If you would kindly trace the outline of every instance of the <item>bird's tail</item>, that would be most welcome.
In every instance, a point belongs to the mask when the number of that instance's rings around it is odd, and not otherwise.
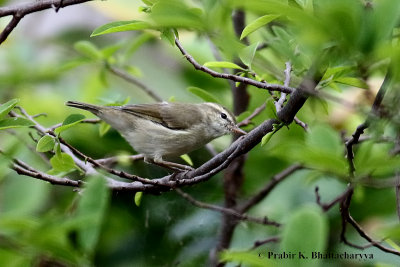
[[[85,110],[89,111],[97,115],[102,107],[90,104],[74,101],[68,101],[64,104],[67,106],[68,106]]]

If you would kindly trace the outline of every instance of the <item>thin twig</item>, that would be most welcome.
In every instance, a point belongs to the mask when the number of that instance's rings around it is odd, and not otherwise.
[[[111,174],[134,181],[138,181],[144,184],[159,185],[161,184],[156,179],[154,180],[144,178],[121,171],[110,168],[99,163],[97,161],[90,157],[86,155],[74,147],[72,146],[63,139],[60,137],[58,137],[61,143],[68,147],[72,151],[77,155],[82,158],[86,161],[92,164],[96,167],[98,167],[110,173]]]
[[[144,158],[145,157],[141,154],[136,154],[138,155],[124,156],[116,156],[100,159],[96,159],[95,161],[100,164],[103,165],[112,165],[121,161],[129,160],[130,161],[135,162],[133,161],[143,160]]]
[[[0,17],[12,16],[11,20],[5,28],[0,34],[0,44],[4,42],[12,31],[14,30],[22,18],[28,14],[44,10],[54,8],[52,7],[57,7],[56,12],[60,8],[72,5],[80,4],[86,2],[93,0],[42,0],[40,1],[35,1],[24,3],[18,4],[13,6],[5,7],[0,7]]]
[[[250,79],[251,78],[242,77],[237,75],[217,72],[199,64],[191,55],[187,53],[177,38],[175,38],[175,43],[180,51],[189,62],[193,65],[195,69],[200,70],[214,77],[219,78],[231,80],[237,82],[248,84],[259,88],[266,89],[272,91],[278,91],[288,93],[290,93],[297,89],[276,84],[269,84]]]
[[[114,66],[109,64],[106,64],[107,69],[112,73],[117,76],[137,86],[154,100],[157,102],[162,102],[163,100],[155,91],[125,71]]]
[[[360,137],[369,126],[372,116],[379,116],[380,111],[382,102],[385,94],[391,82],[392,76],[392,71],[389,69],[381,86],[376,96],[369,115],[365,121],[357,127],[351,138],[345,143],[346,147],[347,155],[347,159],[349,166],[349,173],[350,177],[354,177],[355,173],[354,157],[353,146],[359,142]]]
[[[315,191],[316,198],[316,202],[320,207],[321,205],[322,210],[325,212],[331,209],[335,204],[339,203],[349,194],[349,190],[353,190],[353,187],[350,187],[344,192],[338,196],[330,202],[325,204],[321,202],[321,199],[319,193],[319,188],[320,187],[316,186]]]
[[[291,73],[292,67],[290,62],[286,62],[285,65],[286,67],[284,73],[285,73],[285,77],[284,86],[288,87],[290,85]],[[282,109],[283,105],[286,100],[287,94],[283,92],[282,92],[280,97],[278,101],[275,102],[276,111],[278,112]]]
[[[266,103],[264,101],[264,103],[253,111],[253,113],[243,120],[236,125],[239,127],[247,126],[253,122],[251,120],[261,113],[266,107]]]
[[[99,119],[85,119],[81,121],[80,122],[80,123],[91,124],[97,124],[101,122],[101,120]],[[49,128],[50,131],[54,131],[57,128],[63,125],[62,123],[57,123],[59,124],[56,124],[50,127]],[[34,118],[33,115],[32,118]]]
[[[302,169],[303,167],[302,165],[298,164],[294,164],[281,172],[272,177],[270,181],[257,193],[252,197],[244,203],[240,205],[237,209],[239,212],[243,213],[249,210],[249,209],[257,204],[265,198],[277,185],[296,171]]]
[[[364,122],[357,127],[355,132],[353,133],[351,138],[345,143],[346,147],[347,155],[347,159],[349,166],[349,173],[351,177],[354,177],[355,169],[354,161],[354,157],[353,146],[358,143],[358,141],[360,137],[364,132],[364,130],[368,128],[368,124],[365,122]]]
[[[10,22],[9,22],[5,28],[0,34],[0,44],[4,42],[8,37],[9,35],[15,28],[23,17],[24,16],[19,13],[15,13],[12,18]]]
[[[173,189],[181,196],[195,206],[199,207],[200,208],[207,209],[219,212],[225,214],[233,216],[240,220],[244,221],[248,221],[264,225],[269,225],[277,227],[281,226],[282,225],[278,223],[270,220],[266,217],[262,218],[253,217],[249,215],[239,213],[239,212],[233,209],[227,208],[198,201],[188,194],[184,192],[180,189],[178,188]]]
[[[280,237],[278,236],[274,236],[269,238],[268,238],[264,240],[259,240],[255,241],[253,245],[249,250],[253,250],[256,249],[256,248],[269,243],[276,243],[280,241]]]
[[[348,216],[348,222],[354,227],[361,237],[362,237],[371,243],[367,245],[367,247],[371,245],[372,246],[376,247],[381,250],[386,252],[400,256],[400,251],[388,248],[382,245],[381,246],[381,242],[373,240],[361,227],[353,218],[349,213]]]
[[[299,117],[294,117],[294,122],[298,125],[302,127],[307,133],[308,130],[308,125],[299,119],[297,118]]]
[[[49,182],[52,184],[59,185],[76,187],[80,187],[82,184],[82,182],[63,177],[63,178],[58,177],[47,174],[34,169],[25,163],[19,160],[14,159],[14,162],[11,167],[13,169],[19,174],[28,176],[45,181]]]
[[[400,256],[400,251],[388,248],[380,244],[381,242],[376,241],[371,238],[361,227],[352,217],[349,210],[352,196],[354,192],[354,189],[352,185],[349,185],[349,189],[346,191],[346,195],[342,198],[340,204],[340,208],[342,223],[342,228],[340,236],[342,241],[346,244],[353,247],[360,249],[364,249],[373,246],[383,251]],[[354,244],[347,240],[345,235],[346,231],[346,226],[347,222],[350,223],[359,234],[362,237],[367,240],[369,244],[362,246]]]

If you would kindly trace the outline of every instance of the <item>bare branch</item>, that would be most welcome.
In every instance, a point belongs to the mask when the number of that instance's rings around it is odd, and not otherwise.
[[[189,62],[193,65],[195,69],[200,70],[214,77],[219,78],[231,80],[237,82],[246,83],[244,84],[252,85],[259,88],[266,89],[272,91],[278,91],[288,93],[294,92],[295,88],[287,87],[281,85],[273,84],[269,84],[250,79],[251,78],[242,77],[237,75],[217,72],[199,64],[191,55],[187,53],[177,38],[175,38],[175,43],[180,51]]]
[[[182,191],[181,189],[175,188],[174,190],[181,196],[195,206],[196,206],[200,208],[207,209],[219,212],[225,214],[230,215],[240,220],[244,221],[248,221],[264,225],[269,225],[277,227],[281,226],[278,222],[271,221],[266,217],[262,218],[258,218],[250,216],[251,215],[242,214],[237,211],[233,209],[227,208],[198,201],[188,194]]]
[[[23,15],[21,15],[18,13],[16,13],[12,18],[11,20],[0,34],[0,44],[4,42],[8,37],[9,35],[15,28],[23,17]]]
[[[268,238],[264,240],[261,240],[255,241],[253,247],[248,250],[252,250],[256,249],[256,248],[269,243],[276,243],[280,241],[280,237],[278,236],[275,236]]]
[[[128,82],[133,84],[137,86],[154,100],[157,102],[162,102],[163,100],[155,91],[128,73],[123,70],[109,64],[106,64],[107,69],[112,73],[117,76],[127,81]]]
[[[36,170],[25,163],[19,160],[14,160],[14,162],[11,167],[14,171],[15,170],[18,174],[28,176],[41,180],[49,182],[52,184],[57,185],[70,186],[75,187],[79,187],[83,184],[82,183],[81,181],[77,181],[67,178],[62,178],[50,175]]]
[[[296,171],[302,169],[303,167],[302,165],[298,164],[294,164],[281,172],[272,177],[270,181],[257,193],[251,198],[237,208],[237,210],[243,213],[249,210],[249,209],[257,204],[265,198],[277,185]]]
[[[291,76],[290,75],[292,68],[290,61],[285,63],[286,67],[284,73],[285,73],[285,77],[284,86],[288,87],[290,84],[290,80]],[[275,103],[276,111],[278,112],[282,109],[283,105],[286,100],[287,94],[283,92],[282,92],[280,97],[279,100],[275,101]]]
[[[105,165],[112,165],[121,161],[123,161],[128,160],[133,162],[136,161],[143,160],[144,158],[145,157],[141,154],[136,154],[138,155],[124,156],[115,156],[101,159],[97,159],[95,160],[98,164]]]
[[[354,178],[355,168],[354,163],[354,159],[353,146],[359,142],[360,137],[369,126],[372,116],[378,116],[384,96],[391,82],[392,77],[391,70],[389,69],[381,86],[375,98],[370,114],[364,123],[360,124],[352,135],[352,137],[345,143],[347,152],[347,158],[349,166],[349,175]]]
[[[380,244],[380,242],[373,240],[361,227],[352,217],[349,210],[351,200],[354,190],[354,188],[350,185],[348,190],[346,191],[346,195],[342,199],[340,203],[340,209],[342,221],[342,229],[340,237],[343,242],[348,245],[360,249],[364,249],[368,247],[373,246],[383,251],[400,256],[400,251],[388,248]],[[370,243],[364,246],[357,245],[352,243],[347,240],[345,235],[347,222],[350,223],[359,234],[362,237]]]
[[[294,122],[301,127],[307,132],[308,130],[308,125],[296,117],[294,117]]]
[[[354,227],[359,234],[359,235],[365,239],[369,242],[370,242],[367,247],[370,245],[378,248],[383,251],[400,256],[400,251],[388,248],[380,244],[381,242],[373,240],[361,227],[352,217],[349,213],[348,215],[348,220],[350,224]]]
[[[251,120],[261,113],[266,107],[266,103],[264,101],[264,103],[253,111],[253,113],[243,120],[236,125],[239,127],[241,127],[246,126],[252,123]]]
[[[336,204],[341,202],[348,195],[350,190],[353,190],[353,187],[350,187],[344,192],[330,202],[326,204],[322,203],[321,200],[319,193],[319,188],[317,185],[315,189],[316,200],[317,204],[321,207],[324,212],[328,211],[330,209]]]
[[[101,122],[101,120],[99,119],[85,119],[81,121],[80,122],[80,123],[93,124],[97,124]],[[48,128],[50,129],[48,130],[52,131],[61,126],[62,126],[62,123],[59,123],[54,125]],[[35,118],[33,115],[32,118]]]
[[[0,34],[0,44],[4,42],[10,34],[15,28],[24,16],[28,14],[40,11],[47,9],[55,8],[56,13],[60,7],[61,8],[72,5],[80,4],[86,2],[93,0],[42,0],[40,1],[35,1],[24,3],[18,4],[13,6],[5,7],[0,7],[0,17],[12,16],[10,23],[6,27]]]
[[[77,155],[82,158],[86,161],[92,164],[96,167],[98,167],[112,174],[117,176],[135,181],[138,181],[144,184],[160,185],[160,184],[157,179],[153,180],[145,178],[144,178],[134,175],[121,171],[110,168],[103,165],[97,162],[97,161],[83,153],[69,144],[63,139],[59,137],[60,142],[66,146]]]

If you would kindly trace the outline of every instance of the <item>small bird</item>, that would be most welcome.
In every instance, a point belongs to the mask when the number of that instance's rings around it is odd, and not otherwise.
[[[214,103],[191,104],[187,103],[170,103],[166,102],[151,104],[142,104],[119,106],[101,106],[72,101],[67,101],[65,105],[89,111],[109,124],[121,134],[136,151],[144,155],[145,162],[151,163],[177,171],[188,170],[193,170],[189,166],[163,160],[163,157],[176,156],[180,156],[203,146],[215,138],[231,133],[246,134],[246,132],[239,128],[236,124],[234,115],[221,105]]]

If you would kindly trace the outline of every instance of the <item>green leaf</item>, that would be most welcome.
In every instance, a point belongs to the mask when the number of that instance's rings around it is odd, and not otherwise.
[[[236,69],[245,70],[236,64],[231,62],[221,61],[210,61],[210,62],[203,63],[205,67],[214,68],[225,68]]]
[[[102,57],[108,59],[112,57],[115,53],[123,47],[123,45],[121,44],[114,44],[116,45],[111,45],[106,47],[102,49],[101,48]]]
[[[78,168],[75,164],[71,156],[65,153],[61,153],[53,156],[50,160],[50,162],[53,168],[51,171],[60,173],[61,172],[68,172],[74,169],[78,169]]]
[[[157,2],[156,0],[142,0],[143,3],[149,6],[155,5],[153,4]]]
[[[0,105],[0,120],[6,116],[14,107],[20,100],[18,99],[13,99],[5,103]]]
[[[312,252],[317,252],[324,253],[327,245],[328,227],[326,216],[321,210],[320,208],[314,205],[310,206],[305,206],[299,209],[293,214],[291,216],[283,231],[281,246],[281,251],[294,253],[297,257],[288,260],[291,266],[319,266],[319,261],[311,259]],[[299,253],[309,258],[309,259],[302,258]],[[284,265],[285,261],[281,264]]]
[[[143,76],[143,75],[141,71],[138,67],[132,66],[126,66],[125,69],[127,72],[133,76],[139,77]]]
[[[173,46],[175,46],[175,38],[174,31],[172,29],[168,28],[161,30],[161,36],[160,34],[161,39],[166,40]]]
[[[59,157],[61,160],[62,155],[60,154],[62,153],[61,150],[61,146],[58,139],[57,138],[57,142],[55,148],[55,156]]]
[[[369,87],[365,82],[360,79],[352,77],[339,77],[334,80],[335,82],[344,84],[348,85],[365,89],[368,89]]]
[[[66,62],[61,63],[58,69],[61,72],[70,70],[82,65],[87,64],[92,62],[91,59],[86,58],[88,57],[79,57],[70,60],[64,61]]]
[[[207,102],[220,103],[220,101],[214,96],[210,93],[206,91],[203,89],[196,87],[188,87],[187,90],[193,94],[197,96],[203,100]]]
[[[84,119],[85,119],[85,116],[81,114],[71,114],[65,119],[61,126],[55,129],[54,131],[57,135],[75,125],[79,123]]]
[[[74,46],[75,50],[87,57],[94,60],[102,59],[103,55],[101,51],[91,42],[87,41],[79,41],[74,44]]]
[[[23,118],[5,118],[7,119],[0,120],[0,130],[12,128],[29,127],[36,125],[31,121],[27,119]]]
[[[256,52],[259,44],[260,43],[256,42],[251,45],[246,47],[239,52],[239,56],[243,63],[250,68]]]
[[[191,166],[193,166],[193,162],[188,154],[184,154],[180,156],[183,160]]]
[[[107,184],[104,178],[100,176],[96,176],[90,178],[86,185],[81,198],[78,204],[76,216],[78,218],[90,218],[90,222],[81,225],[80,229],[78,229],[78,242],[83,251],[87,253],[92,254],[99,239],[100,230],[109,201],[109,191],[107,187]]]
[[[49,135],[44,135],[38,142],[36,147],[36,151],[39,152],[45,152],[49,151],[53,149],[55,144],[55,141],[53,137]]]
[[[265,135],[263,137],[261,141],[261,146],[263,146],[269,142],[272,137],[274,133],[275,132],[270,132]]]
[[[294,0],[302,7],[304,7],[302,8],[309,11],[313,11],[313,0]]]
[[[121,100],[117,100],[107,103],[106,106],[121,106],[125,105],[130,101],[130,97],[126,97],[125,99]],[[109,101],[109,99],[105,99],[105,101]]]
[[[130,21],[118,21],[109,23],[101,26],[95,29],[90,36],[91,37],[117,32],[130,31],[148,29],[152,29],[154,28],[150,23],[142,21],[134,20]]]
[[[245,27],[240,37],[241,40],[258,29],[269,23],[279,17],[281,15],[265,15],[255,20]]]
[[[265,135],[264,136],[261,141],[261,146],[263,146],[269,142],[272,137],[278,130],[282,128],[283,124],[281,123],[279,124],[273,124],[273,130]]]
[[[185,28],[204,29],[205,25],[203,11],[194,5],[192,7],[186,4],[190,1],[172,0],[166,1],[157,1],[153,6],[150,14],[150,17],[154,22],[158,28]]]
[[[111,126],[103,121],[100,124],[99,131],[99,135],[102,137],[108,132],[111,127]]]
[[[323,76],[322,80],[329,79],[327,78],[333,77],[337,77],[348,73],[354,70],[355,66],[349,65],[345,65],[347,66],[340,66],[328,68]]]
[[[143,192],[136,192],[135,195],[134,199],[135,203],[135,204],[138,208],[140,206],[143,194]]]

